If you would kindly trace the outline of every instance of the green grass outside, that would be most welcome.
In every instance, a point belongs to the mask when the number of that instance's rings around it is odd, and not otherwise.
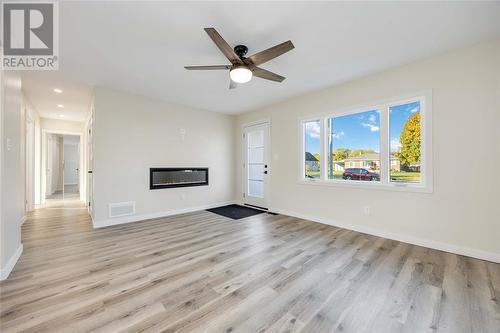
[[[306,171],[306,178],[318,178],[319,180],[320,176],[320,171]]]
[[[420,180],[420,172],[391,172],[390,175],[391,180],[395,181],[414,182],[419,182]]]

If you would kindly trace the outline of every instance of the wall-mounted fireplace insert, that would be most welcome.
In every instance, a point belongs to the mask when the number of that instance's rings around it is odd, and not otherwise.
[[[158,189],[182,187],[199,186],[208,185],[208,181],[209,177],[208,168],[150,168],[150,189]]]

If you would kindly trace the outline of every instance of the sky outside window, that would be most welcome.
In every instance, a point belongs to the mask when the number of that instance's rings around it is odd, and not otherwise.
[[[378,111],[375,110],[366,112],[337,117],[334,118],[333,123],[333,130],[331,134],[333,138],[333,144],[334,150],[337,148],[346,148],[352,151],[355,150],[371,150],[378,153],[380,150],[380,116]]]

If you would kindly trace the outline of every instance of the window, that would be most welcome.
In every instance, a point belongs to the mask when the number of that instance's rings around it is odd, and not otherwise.
[[[389,106],[390,136],[390,181],[404,183],[420,183],[421,155],[421,134],[420,111],[420,101],[399,105]]]
[[[304,135],[305,133],[304,142],[304,174],[305,178],[311,179],[320,178],[320,169],[321,149],[320,132],[321,125],[319,119],[314,121],[309,121],[304,123]]]
[[[301,180],[307,182],[313,180],[318,184],[348,186],[380,187],[398,190],[406,189],[430,193],[432,183],[430,143],[430,130],[426,129],[430,116],[430,109],[426,104],[427,96],[376,105],[359,110],[335,115],[328,115],[311,120],[301,121],[303,145],[301,164]]]
[[[336,117],[328,118],[328,179],[338,179],[362,181],[380,181],[380,116],[378,110],[366,111],[368,112],[357,113]]]

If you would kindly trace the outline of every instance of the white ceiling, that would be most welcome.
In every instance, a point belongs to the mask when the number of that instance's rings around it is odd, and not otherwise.
[[[23,89],[29,100],[35,107],[41,117],[73,121],[85,121],[89,112],[92,93],[91,86],[63,78],[61,73],[49,71],[22,71],[22,81]],[[62,90],[62,93],[57,93],[52,90],[56,88]],[[63,105],[63,108],[58,107],[59,104]]]
[[[500,2],[92,2],[60,2],[60,70],[56,72],[35,73],[24,71],[28,97],[45,116],[58,117],[59,111],[53,107],[62,100],[68,115],[74,111],[75,118],[81,118],[82,108],[88,107],[91,86],[99,85],[212,111],[231,113],[240,113],[296,95],[342,82],[452,49],[500,36]],[[228,63],[203,30],[204,27],[215,27],[231,46],[242,43],[249,47],[249,55],[289,39],[296,45],[294,50],[261,66],[288,78],[281,84],[256,78],[234,90],[228,90],[228,73],[223,71],[185,71],[183,65],[207,65]],[[61,96],[56,96],[51,89],[57,85],[65,91]]]

